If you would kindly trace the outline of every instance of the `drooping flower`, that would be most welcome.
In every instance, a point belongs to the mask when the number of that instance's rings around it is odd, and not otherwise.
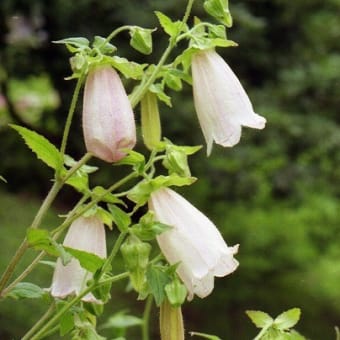
[[[234,259],[233,255],[238,252],[238,245],[229,248],[214,224],[202,213],[181,196],[172,190],[167,188],[162,188],[152,193],[149,202],[149,209],[153,211],[156,219],[162,223],[170,225],[172,228],[157,236],[158,243],[162,252],[170,264],[179,264],[177,268],[177,273],[185,285],[188,291],[188,298],[191,300],[194,294],[202,298],[210,294],[214,287],[214,276],[219,277],[225,276],[233,272],[238,267],[238,261]]]
[[[207,151],[208,155],[211,153],[213,141],[225,147],[231,147],[239,142],[241,135],[241,127],[245,126],[258,129],[263,129],[267,120],[254,112],[252,105],[247,94],[236,76],[222,57],[217,54],[214,49],[209,49],[200,51],[194,54],[192,58],[192,68],[193,88],[194,102],[199,121],[207,144]]]
[[[117,72],[109,65],[95,67],[90,71],[87,77],[84,90],[83,109],[83,129],[85,142],[87,150],[92,153],[97,157],[105,161],[110,162],[118,161],[126,155],[122,149],[132,149],[136,142],[136,131],[134,117],[130,102]]]
[[[91,217],[80,217],[73,222],[68,231],[64,240],[63,245],[72,248],[92,253],[102,258],[106,258],[106,241],[104,225],[99,218],[93,216]],[[82,268],[78,260],[73,257],[70,262],[64,266],[62,263],[61,259],[58,259],[56,265],[50,290],[52,296],[60,298],[64,298],[69,295],[78,294],[86,288],[86,282],[92,278],[92,273],[89,272]],[[92,293],[89,293],[82,298],[83,301],[99,303]]]

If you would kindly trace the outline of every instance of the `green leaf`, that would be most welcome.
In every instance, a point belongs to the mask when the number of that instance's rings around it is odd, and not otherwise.
[[[43,229],[28,229],[27,234],[27,240],[30,246],[37,250],[43,250],[45,251],[49,254],[55,256],[59,256],[59,252],[55,247],[51,240],[51,239],[50,235],[48,231]]]
[[[131,219],[129,215],[117,206],[115,205],[109,204],[108,207],[112,215],[111,215],[114,222],[117,226],[120,231],[123,232],[127,231],[128,228],[131,223]]]
[[[101,329],[114,328],[127,328],[140,325],[144,322],[143,321],[142,319],[132,315],[128,315],[125,311],[120,311],[112,316],[100,327]]]
[[[131,35],[130,45],[138,51],[142,53],[147,55],[151,53],[152,51],[152,35],[153,29],[147,29],[135,26],[130,29],[130,37]]]
[[[275,318],[274,323],[276,327],[277,328],[281,330],[286,330],[296,325],[300,318],[301,312],[302,311],[298,308],[293,308],[291,309],[286,311],[281,314]]]
[[[195,332],[190,332],[190,335],[193,336],[195,335],[196,336],[210,340],[222,340],[222,339],[214,335],[206,334],[207,333]]]
[[[204,8],[206,12],[225,25],[225,26],[230,27],[232,26],[232,19],[228,6],[228,0],[206,0],[204,3]]]
[[[160,11],[156,11],[155,13],[158,19],[160,24],[165,32],[171,37],[178,35],[180,32],[182,24],[182,22],[178,21],[175,22],[173,21],[167,16],[161,12]]]
[[[9,125],[18,132],[22,137],[27,145],[37,156],[41,160],[50,167],[58,171],[63,165],[63,160],[61,155],[56,147],[52,144],[44,137],[35,132],[28,129],[27,128],[12,124]]]
[[[28,298],[33,298],[35,299],[40,298],[47,294],[47,292],[40,287],[34,284],[27,282],[20,282],[5,296],[10,297],[15,299]]]
[[[160,306],[165,297],[165,286],[170,282],[170,278],[168,274],[160,267],[156,266],[149,266],[149,267],[146,274],[147,278],[147,281],[150,288],[150,290],[154,297],[157,306]]]
[[[1,180],[6,183],[7,183],[6,179],[2,176],[0,176],[0,180]]]
[[[106,225],[108,226],[111,231],[112,229],[112,225],[113,219],[111,214],[106,210],[100,207],[98,207],[96,212],[96,216]]]
[[[105,259],[102,258],[92,253],[91,253],[76,249],[67,247],[64,247],[67,251],[68,252],[79,261],[81,266],[85,269],[93,273],[103,266]]]
[[[60,325],[59,332],[61,336],[64,336],[70,332],[74,327],[74,320],[73,313],[69,311],[68,311],[61,316],[60,321]]]
[[[258,328],[262,328],[267,327],[272,324],[274,320],[273,320],[271,316],[266,313],[261,311],[249,310],[245,312],[251,320],[255,325]]]

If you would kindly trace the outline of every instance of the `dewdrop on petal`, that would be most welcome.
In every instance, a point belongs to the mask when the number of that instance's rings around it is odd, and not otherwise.
[[[194,54],[192,58],[192,68],[193,88],[194,102],[200,125],[204,135],[207,145],[207,155],[211,153],[213,141],[225,147],[231,147],[237,144],[240,139],[242,126],[258,129],[262,129],[265,127],[266,119],[255,113],[249,98],[238,79],[223,58],[216,53],[214,49],[209,49],[200,51]]]
[[[162,252],[170,264],[179,264],[177,268],[177,273],[185,285],[188,291],[188,299],[191,300],[195,294],[201,298],[205,297],[211,293],[214,287],[214,277],[223,277],[235,271],[238,266],[238,261],[232,256],[238,252],[238,245],[232,247],[228,247],[215,225],[202,213],[181,196],[169,188],[162,188],[152,193],[149,202],[149,209],[153,211],[155,215],[155,219],[162,223],[167,224],[172,228],[164,232],[157,236],[157,241]]]
[[[72,248],[92,253],[102,258],[107,258],[105,230],[103,223],[99,218],[93,216],[91,217],[81,217],[75,220],[70,227],[66,235],[63,245]],[[61,259],[57,260],[50,291],[53,297],[64,298],[70,295],[77,295],[86,288],[86,282],[92,278],[92,273],[82,268],[78,260],[73,258],[67,265],[63,266]],[[83,297],[82,300],[88,302],[100,303],[100,301],[95,298],[92,293],[89,293]]]
[[[83,107],[83,130],[86,147],[88,152],[101,159],[108,162],[116,162],[123,158],[126,154],[123,149],[132,149],[136,142],[136,130],[133,111],[125,90],[118,74],[112,67],[108,65],[94,67],[89,73],[86,80],[84,92]]]

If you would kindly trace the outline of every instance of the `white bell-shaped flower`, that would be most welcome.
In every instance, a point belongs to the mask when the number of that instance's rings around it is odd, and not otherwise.
[[[172,190],[167,188],[163,188],[152,193],[149,202],[149,209],[153,211],[157,220],[172,227],[172,228],[157,236],[158,243],[162,252],[170,264],[179,264],[177,268],[177,272],[189,292],[188,299],[191,300],[194,294],[202,298],[210,294],[214,287],[214,277],[223,277],[233,272],[238,267],[238,261],[234,259],[233,255],[238,252],[238,245],[232,247],[228,247],[217,228],[208,218],[181,196]]]
[[[262,129],[265,127],[266,119],[255,113],[249,98],[239,80],[222,57],[217,54],[214,49],[210,49],[200,51],[194,54],[192,58],[192,68],[193,88],[194,102],[199,121],[207,144],[207,151],[208,155],[211,153],[213,141],[225,147],[231,147],[239,142],[241,135],[241,127],[245,126],[258,129]]]
[[[63,245],[72,248],[92,253],[102,258],[106,258],[106,244],[105,229],[101,220],[94,216],[92,217],[81,217],[75,220],[70,227],[66,235]],[[93,278],[92,273],[82,268],[78,260],[73,258],[65,267],[60,259],[57,260],[50,291],[52,296],[60,298],[64,298],[69,295],[76,295],[86,288],[86,282]],[[92,293],[89,293],[82,298],[83,301],[99,303]]]
[[[122,149],[132,149],[136,142],[136,131],[134,117],[130,102],[117,72],[111,66],[107,65],[105,66],[98,66],[91,70],[88,75],[85,84],[83,104],[83,129],[85,142],[87,150],[92,153],[97,157],[108,162],[114,162],[118,161],[126,155]]]

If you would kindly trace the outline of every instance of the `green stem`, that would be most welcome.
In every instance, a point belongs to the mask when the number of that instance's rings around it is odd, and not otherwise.
[[[30,227],[30,228],[35,229],[39,227],[43,218],[47,212],[58,193],[66,181],[84,164],[88,161],[92,154],[87,153],[68,171],[63,179],[56,179],[52,186],[50,190],[39,209]],[[26,251],[29,246],[26,237],[20,245],[12,259],[11,259],[2,276],[0,280],[0,297],[4,295],[4,288],[5,286],[12,276],[16,266]]]
[[[82,74],[78,79],[76,85],[72,98],[69,110],[66,121],[62,140],[60,150],[60,152],[62,156],[63,157],[65,153],[66,147],[67,142],[73,117],[75,111],[76,105],[79,95],[80,90],[84,79],[84,75]]]
[[[71,217],[63,222],[61,225],[51,232],[51,235],[55,235],[60,233],[61,232],[66,228],[75,220],[82,215],[100,201],[106,194],[110,193],[115,190],[120,186],[124,184],[130,180],[138,176],[137,175],[136,173],[131,173],[119,181],[112,185],[99,196],[94,199],[90,202],[82,209],[81,209],[75,214]]]
[[[3,290],[2,295],[5,296],[20,282],[29,274],[31,273],[31,272],[43,257],[45,256],[46,252],[42,251],[36,257],[24,271]]]
[[[153,299],[152,295],[149,295],[146,302],[144,311],[143,316],[143,321],[141,326],[142,328],[142,340],[148,340],[150,339],[149,332],[149,327],[150,317],[153,300]]]
[[[31,329],[23,336],[21,340],[28,340],[46,321],[50,316],[54,310],[55,305],[54,300],[47,310],[43,315]]]
[[[165,63],[168,57],[176,45],[178,35],[170,37],[169,44],[165,50],[158,63],[150,76],[146,82],[141,86],[137,88],[135,92],[131,94],[130,100],[132,108],[134,108],[144,96],[148,89],[153,83],[157,77],[159,72],[161,68]],[[189,0],[182,20],[182,24],[178,31],[180,33],[182,28],[186,23],[189,17],[193,4],[195,0]]]
[[[120,280],[128,277],[128,273],[124,272],[113,277],[108,280],[104,280],[100,282],[96,282],[91,285],[86,289],[78,295],[75,297],[65,305],[47,322],[45,324],[35,335],[31,336],[30,340],[36,340],[41,339],[44,334],[51,328],[54,327],[56,322],[58,322],[62,315],[67,312],[70,308],[80,301],[87,294],[98,287],[108,282],[116,282]]]
[[[102,273],[105,273],[109,265],[110,265],[117,254],[120,248],[120,247],[124,240],[127,234],[126,231],[125,233],[121,233],[118,237],[111,252],[109,256],[106,260],[102,268]]]
[[[263,336],[268,330],[272,325],[273,324],[270,324],[268,325],[261,329],[261,330],[258,334],[253,340],[260,340]]]

